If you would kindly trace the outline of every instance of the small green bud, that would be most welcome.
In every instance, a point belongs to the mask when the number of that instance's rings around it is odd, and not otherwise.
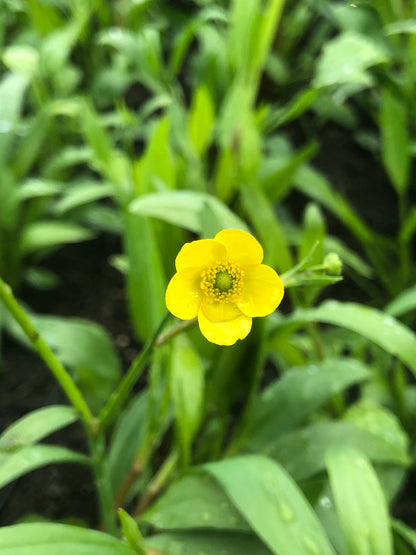
[[[324,261],[324,265],[327,267],[327,274],[336,276],[341,274],[343,265],[341,260],[337,253],[330,253],[325,256]]]

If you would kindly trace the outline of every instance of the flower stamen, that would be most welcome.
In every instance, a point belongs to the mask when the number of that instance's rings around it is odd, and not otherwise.
[[[210,265],[202,272],[200,286],[206,295],[212,299],[218,301],[230,301],[234,299],[240,294],[243,280],[244,272],[238,264],[230,261],[222,261]]]

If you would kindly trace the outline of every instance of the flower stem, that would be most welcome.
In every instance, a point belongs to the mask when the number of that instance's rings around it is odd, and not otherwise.
[[[76,410],[80,413],[83,420],[87,428],[90,432],[94,431],[96,422],[89,408],[80,391],[64,367],[54,353],[41,336],[22,307],[18,303],[10,287],[0,277],[0,298],[19,325],[29,340],[33,347],[44,361],[64,391],[67,397]]]
[[[111,423],[119,409],[126,399],[143,371],[161,332],[170,318],[170,313],[166,313],[151,339],[146,344],[136,359],[134,360],[129,369],[121,381],[117,389],[112,395],[101,413],[100,417],[99,426],[103,429]]]
[[[156,348],[158,348],[179,334],[195,324],[198,318],[193,318],[193,319],[180,322],[180,323],[173,327],[164,334],[160,335],[157,339],[154,346]]]
[[[168,479],[176,467],[179,459],[179,455],[177,451],[173,450],[164,462],[150,483],[143,496],[141,497],[133,514],[134,517],[141,515],[147,508],[150,504],[159,494]]]
[[[118,532],[116,522],[116,513],[114,509],[114,498],[111,485],[106,454],[106,447],[104,435],[101,431],[94,435],[90,435],[89,442],[93,468],[100,512],[100,528],[105,531],[116,536]]]

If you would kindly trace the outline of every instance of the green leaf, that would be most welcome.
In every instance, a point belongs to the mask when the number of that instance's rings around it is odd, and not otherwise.
[[[23,75],[15,74],[8,74],[0,81],[0,171],[2,169],[10,150],[14,136],[15,127],[19,119],[22,108],[24,94],[28,81]]]
[[[316,88],[337,84],[352,83],[367,86],[372,85],[372,79],[367,69],[373,66],[387,61],[388,60],[385,50],[377,43],[365,36],[352,31],[346,31],[325,44],[320,58],[318,62],[317,69],[313,84]]]
[[[76,243],[88,240],[94,237],[94,233],[87,229],[78,225],[72,223],[61,221],[37,221],[25,227],[22,234],[20,248],[24,254],[35,252],[47,248],[56,248],[64,244],[72,243]]]
[[[77,553],[84,555],[134,555],[134,551],[128,545],[112,536],[100,532],[79,527],[52,523],[26,523],[0,528],[0,547],[2,555],[73,555]]]
[[[416,375],[416,334],[394,318],[375,309],[354,303],[342,303],[335,301],[328,301],[313,309],[296,311],[293,317],[288,319],[288,323],[320,322],[337,325],[358,333],[368,340],[372,341],[390,354],[396,357],[401,361]]]
[[[164,188],[174,188],[176,179],[176,172],[174,155],[170,145],[170,121],[167,117],[163,117],[157,124],[147,144],[146,151],[137,168],[137,176],[138,188],[141,194],[154,191],[159,180],[163,184]]]
[[[12,72],[19,73],[30,79],[35,75],[38,70],[39,56],[37,49],[29,45],[12,45],[3,50],[2,60],[4,63]]]
[[[171,486],[163,496],[141,517],[161,530],[196,528],[207,528],[249,531],[250,529],[246,522],[230,502],[222,489],[215,480],[205,473],[194,472],[181,478]]]
[[[388,509],[386,500],[376,474],[369,461],[363,454],[356,450],[348,447],[339,446],[329,450],[326,456],[326,460],[331,488],[333,492],[337,512],[347,545],[351,553],[355,555],[366,555],[370,553],[376,555],[391,555],[393,551]]]
[[[416,550],[416,531],[412,529],[403,523],[398,520],[393,519],[392,524],[393,530],[399,535],[411,546]]]
[[[251,435],[249,445],[251,449],[258,450],[270,443],[275,441],[282,433],[295,428],[317,409],[335,395],[353,384],[366,379],[369,375],[369,369],[357,360],[349,358],[341,359],[327,359],[323,361],[291,369],[265,389],[254,408],[252,420],[250,425]]]
[[[54,204],[54,210],[59,216],[73,209],[103,198],[112,196],[114,192],[114,189],[112,185],[107,183],[100,183],[96,181],[90,181],[88,180],[69,185],[65,188],[65,192],[62,198]]]
[[[166,310],[164,296],[167,284],[162,263],[160,251],[152,223],[147,218],[126,212],[124,219],[124,246],[127,257],[128,270],[127,279],[129,302],[129,307],[136,333],[141,340],[146,340],[150,338]]]
[[[415,309],[416,307],[416,285],[404,291],[389,303],[385,308],[386,313],[393,317],[399,317]]]
[[[342,196],[333,189],[328,181],[317,171],[309,167],[304,166],[298,170],[295,176],[294,181],[296,188],[305,194],[320,203],[326,208],[337,216],[344,224],[348,226],[357,238],[364,243],[374,243],[374,236],[371,230],[360,218]]]
[[[24,182],[19,188],[18,192],[20,200],[23,200],[41,197],[54,196],[58,194],[62,191],[63,184],[52,180],[32,178]]]
[[[144,438],[144,434],[146,429],[146,418],[148,406],[148,395],[142,394],[132,400],[126,409],[122,412],[112,435],[112,439],[108,456],[108,462],[111,482],[113,491],[118,492],[132,466],[135,456]]]
[[[265,457],[259,456],[246,456],[204,465],[204,469],[217,479],[232,502],[259,537],[275,555],[303,555],[307,552],[336,555],[333,550],[316,516],[297,486],[286,472],[275,462]]]
[[[244,208],[264,247],[266,263],[282,272],[289,270],[293,265],[293,261],[292,256],[287,244],[286,239],[273,206],[261,189],[243,184],[240,188]]]
[[[407,128],[408,116],[404,102],[394,96],[390,90],[384,88],[382,92],[380,116],[379,126],[380,125],[382,144],[382,157],[384,165],[388,173],[392,183],[398,194],[402,194],[407,189],[409,182],[410,160],[409,142]]]
[[[388,431],[378,430],[374,433],[352,421],[323,421],[312,424],[305,428],[291,432],[277,439],[274,444],[267,449],[267,453],[283,465],[290,474],[298,481],[307,479],[322,471],[325,465],[324,459],[325,453],[331,446],[340,445],[347,445],[362,451],[371,459],[378,462],[387,462],[405,466],[409,464],[410,459],[403,447],[397,444],[394,436]]]
[[[134,551],[140,555],[146,555],[146,549],[143,538],[136,522],[127,512],[120,508],[118,511],[119,518],[122,526],[122,530],[125,537]]]
[[[204,384],[204,370],[200,356],[190,340],[184,335],[176,338],[172,344],[170,372],[170,390],[174,408],[175,420],[180,442],[185,460],[189,458],[191,445],[199,426],[202,417]]]
[[[202,233],[202,216],[205,205],[208,204],[217,217],[223,228],[236,228],[248,231],[247,227],[243,221],[237,216],[224,204],[216,198],[208,194],[194,191],[171,191],[173,192],[153,193],[142,196],[134,200],[130,205],[130,209],[133,213],[158,218],[188,230],[198,233]]]
[[[192,143],[198,155],[203,155],[210,143],[215,116],[215,108],[209,92],[206,87],[200,87],[195,91],[189,114],[189,132]]]
[[[99,325],[88,321],[75,318],[63,318],[52,316],[46,316],[32,315],[31,319],[42,336],[56,353],[61,362],[69,366],[75,375],[75,380],[94,410],[98,410],[108,398],[120,376],[120,363],[113,344],[107,332]]]
[[[194,555],[198,554],[211,555],[238,555],[270,555],[271,553],[262,542],[255,537],[247,533],[227,532],[216,531],[212,532],[201,531],[183,532],[174,532],[155,535],[147,539],[146,544],[158,551],[153,551],[149,550],[148,555]]]
[[[43,445],[27,445],[10,452],[4,452],[0,451],[0,488],[21,476],[37,468],[53,463],[58,463],[67,462],[74,463],[89,464],[89,458],[85,456],[62,447]]]
[[[79,416],[77,412],[74,408],[66,406],[49,406],[34,411],[26,415],[15,422],[4,431],[0,436],[0,452],[3,450],[13,450],[24,445],[30,445],[35,443],[54,432],[78,420]]]

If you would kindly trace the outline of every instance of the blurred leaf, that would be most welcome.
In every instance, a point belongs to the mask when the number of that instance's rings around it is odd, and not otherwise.
[[[389,555],[393,553],[391,533],[387,503],[376,474],[366,456],[354,449],[340,446],[327,451],[326,460],[330,483],[334,496],[336,508],[345,539],[351,553],[358,555],[366,555],[370,553],[377,555]]]
[[[162,530],[196,528],[207,528],[249,531],[249,527],[238,511],[233,507],[221,487],[208,475],[200,473],[192,473],[181,478],[172,485],[154,505],[142,517],[145,521]]]
[[[310,415],[335,395],[348,387],[369,377],[369,369],[356,359],[339,359],[329,359],[305,366],[292,368],[283,375],[280,379],[276,380],[263,391],[260,398],[254,408],[251,425],[250,424],[251,435],[248,444],[251,449],[260,450],[266,445],[275,441],[281,434],[299,426]]]
[[[47,135],[52,124],[52,116],[46,108],[38,111],[35,115],[29,122],[26,128],[25,133],[20,139],[19,147],[14,154],[12,165],[14,171],[17,178],[24,178],[29,172],[33,165],[39,162],[44,149],[44,145]]]
[[[325,235],[325,224],[322,213],[317,205],[312,203],[309,203],[306,208],[304,214],[303,236],[299,247],[298,260],[304,260],[311,251],[313,249],[309,264],[313,265],[321,263],[323,259],[323,242]]]
[[[24,95],[27,84],[27,79],[22,75],[9,73],[0,81],[0,171],[1,171],[8,155],[13,141],[15,128],[20,116],[22,109]]]
[[[405,33],[412,34],[416,34],[416,19],[409,19],[402,21],[397,21],[393,23],[384,26],[384,31],[387,36],[397,34]]]
[[[34,411],[17,420],[0,435],[0,451],[10,451],[15,449],[24,445],[30,445],[35,443],[57,430],[70,424],[78,420],[79,416],[77,412],[74,408],[66,406],[49,406]]]
[[[405,191],[409,183],[410,160],[409,143],[407,128],[407,124],[408,116],[404,102],[397,99],[386,87],[382,91],[380,118],[379,122],[382,142],[382,159],[394,187],[399,195]]]
[[[153,193],[142,196],[136,199],[131,203],[130,208],[131,212],[138,214],[159,218],[167,222],[200,234],[202,230],[202,213],[205,207],[205,203],[209,205],[223,228],[237,228],[247,231],[247,227],[243,221],[237,216],[224,204],[216,198],[208,194],[194,191],[171,191],[173,192]]]
[[[176,337],[172,344],[170,371],[170,387],[174,410],[176,427],[185,460],[189,460],[191,444],[199,427],[202,416],[204,385],[204,370],[200,356],[190,340],[184,335]]]
[[[166,282],[160,253],[153,228],[149,219],[140,215],[132,214],[126,211],[124,215],[124,248],[127,256],[128,272],[127,278],[129,305],[130,312],[138,337],[143,341],[151,337],[166,310],[164,299]]]
[[[325,43],[317,67],[315,78],[313,83],[316,88],[337,84],[352,83],[367,86],[372,85],[372,79],[367,69],[375,65],[388,61],[386,51],[377,43],[365,36],[351,31],[346,31],[329,41]]]
[[[11,45],[5,49],[2,55],[2,59],[5,65],[12,71],[16,73],[20,73],[29,79],[34,76],[38,69],[39,53],[33,46],[27,45]]]
[[[28,7],[27,12],[30,17],[33,28],[37,30],[42,36],[46,36],[49,33],[62,26],[64,22],[57,10],[57,2],[51,2],[47,2],[44,0],[27,0]]]
[[[255,537],[247,533],[235,532],[224,532],[216,530],[211,532],[203,531],[195,531],[187,532],[179,531],[154,535],[148,538],[146,543],[158,551],[149,551],[148,555],[193,555],[197,554],[212,555],[226,554],[251,555],[271,555],[271,551],[266,548],[264,544]]]
[[[35,469],[49,464],[67,462],[74,463],[89,464],[89,458],[85,456],[62,447],[43,445],[25,445],[10,452],[0,450],[0,488],[13,481],[17,478]],[[0,547],[3,547],[0,535]]]
[[[175,188],[176,172],[174,156],[170,144],[170,121],[167,117],[163,117],[156,125],[147,144],[145,153],[136,169],[138,189],[141,194],[151,192],[155,190],[157,181],[163,183],[164,188]]]
[[[48,196],[54,196],[58,194],[62,191],[63,184],[56,181],[48,180],[47,179],[31,178],[24,182],[19,188],[18,192],[20,200],[32,199],[33,198]]]
[[[0,546],[3,555],[73,555],[77,551],[83,555],[134,555],[134,551],[125,543],[105,533],[74,526],[52,523],[28,523],[4,527],[0,528]]]
[[[326,208],[335,214],[346,225],[350,228],[360,241],[365,242],[373,242],[374,238],[371,230],[361,219],[349,205],[345,199],[331,187],[331,185],[319,172],[308,167],[302,167],[297,172],[294,180],[296,188],[308,196],[319,202]]]
[[[374,342],[387,352],[401,360],[416,376],[416,337],[415,333],[392,317],[372,308],[354,303],[342,303],[335,301],[328,301],[313,309],[296,311],[293,318],[288,319],[287,323],[319,322],[337,325],[358,333],[365,338]]]
[[[62,198],[54,204],[54,211],[60,216],[74,208],[87,204],[99,199],[112,196],[114,190],[111,184],[97,182],[97,181],[81,181],[65,187],[65,192]]]
[[[276,439],[275,443],[267,449],[267,454],[275,459],[298,481],[305,480],[322,471],[325,465],[325,453],[331,446],[349,446],[360,450],[373,460],[379,462],[388,462],[404,466],[410,464],[410,459],[405,449],[397,443],[389,430],[379,430],[374,433],[351,421],[323,421],[312,424],[305,428],[288,433]]]
[[[213,476],[221,485],[229,498],[261,540],[277,555],[287,554],[294,555],[303,555],[307,552],[336,555],[333,550],[317,518],[301,492],[288,474],[275,462],[265,457],[259,456],[245,456],[204,465],[204,469]]]
[[[272,164],[263,165],[260,181],[261,188],[265,191],[272,202],[277,203],[284,199],[296,183],[296,177],[299,170],[317,153],[317,142],[311,142],[298,151],[294,153],[290,151],[282,153],[276,152],[272,152]]]
[[[88,240],[94,237],[94,233],[81,226],[69,222],[61,221],[54,221],[37,221],[25,227],[22,233],[20,247],[23,254],[32,253],[47,248],[55,248],[68,243],[75,243]]]
[[[404,291],[389,303],[385,308],[386,313],[393,317],[399,317],[415,309],[416,309],[416,285]]]
[[[242,184],[240,188],[240,192],[244,208],[258,235],[264,247],[265,253],[265,260],[268,264],[282,272],[289,270],[293,265],[293,260],[277,215],[272,204],[261,189],[253,186]]]
[[[189,132],[192,143],[198,155],[203,155],[210,143],[215,116],[215,108],[208,89],[204,87],[200,87],[195,92],[192,102],[189,115]]]
[[[393,530],[405,540],[412,548],[416,550],[416,531],[412,529],[402,522],[398,520],[393,519],[392,524]]]

